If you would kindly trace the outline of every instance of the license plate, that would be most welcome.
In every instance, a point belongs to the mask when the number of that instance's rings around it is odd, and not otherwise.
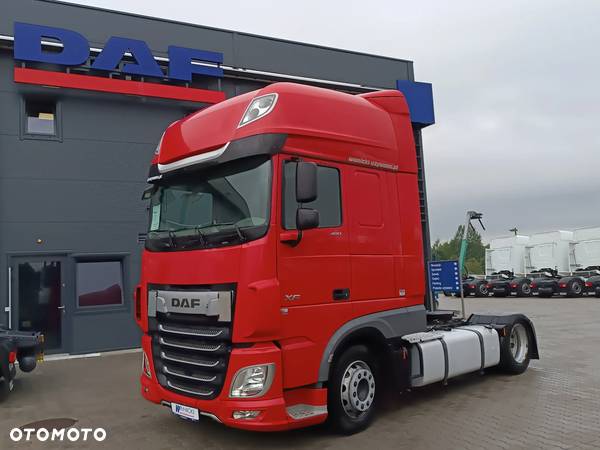
[[[199,412],[197,408],[195,408],[175,403],[171,403],[171,408],[173,413],[183,418],[193,420],[199,420]]]

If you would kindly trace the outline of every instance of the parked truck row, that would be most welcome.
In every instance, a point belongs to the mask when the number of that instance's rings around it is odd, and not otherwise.
[[[465,295],[484,297],[490,296],[503,297],[511,296],[524,297],[535,295],[542,297],[550,297],[554,295],[563,295],[569,297],[580,297],[586,295],[600,297],[600,227],[591,227],[567,231],[563,230],[533,234],[530,236],[518,235],[490,240],[490,248],[486,250],[485,266],[486,273],[482,276],[468,276],[463,281],[463,290]]]

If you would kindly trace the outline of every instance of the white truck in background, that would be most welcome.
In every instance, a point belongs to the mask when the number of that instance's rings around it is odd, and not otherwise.
[[[485,262],[486,277],[488,280],[488,292],[497,297],[504,297],[514,295],[518,297],[525,297],[531,295],[531,280],[527,278],[526,261],[527,246],[530,240],[529,236],[521,235],[514,235],[514,236],[495,238],[490,241],[490,248],[486,249]]]

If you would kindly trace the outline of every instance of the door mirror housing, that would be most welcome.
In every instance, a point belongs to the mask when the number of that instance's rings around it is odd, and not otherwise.
[[[298,162],[296,168],[296,199],[297,203],[309,203],[317,199],[317,166],[315,163],[307,162]]]
[[[298,231],[308,230],[311,229],[319,227],[319,214],[317,210],[309,208],[298,208],[296,214],[296,227]]]
[[[149,200],[156,191],[157,190],[157,186],[155,185],[153,185],[144,190],[142,194],[142,200]]]

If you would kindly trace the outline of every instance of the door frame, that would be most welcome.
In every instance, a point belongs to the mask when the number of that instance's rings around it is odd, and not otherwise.
[[[64,353],[69,353],[72,347],[71,336],[72,338],[72,320],[75,307],[71,293],[71,288],[74,284],[71,262],[67,252],[15,252],[7,254],[7,266],[10,273],[9,285],[10,301],[10,314],[13,330],[18,330],[19,318],[19,300],[18,291],[19,287],[18,278],[18,262],[48,260],[59,261],[61,265],[61,285],[60,304],[65,307],[65,311],[61,316],[60,330],[61,338],[61,343],[60,347],[51,349],[45,353],[49,354]]]

